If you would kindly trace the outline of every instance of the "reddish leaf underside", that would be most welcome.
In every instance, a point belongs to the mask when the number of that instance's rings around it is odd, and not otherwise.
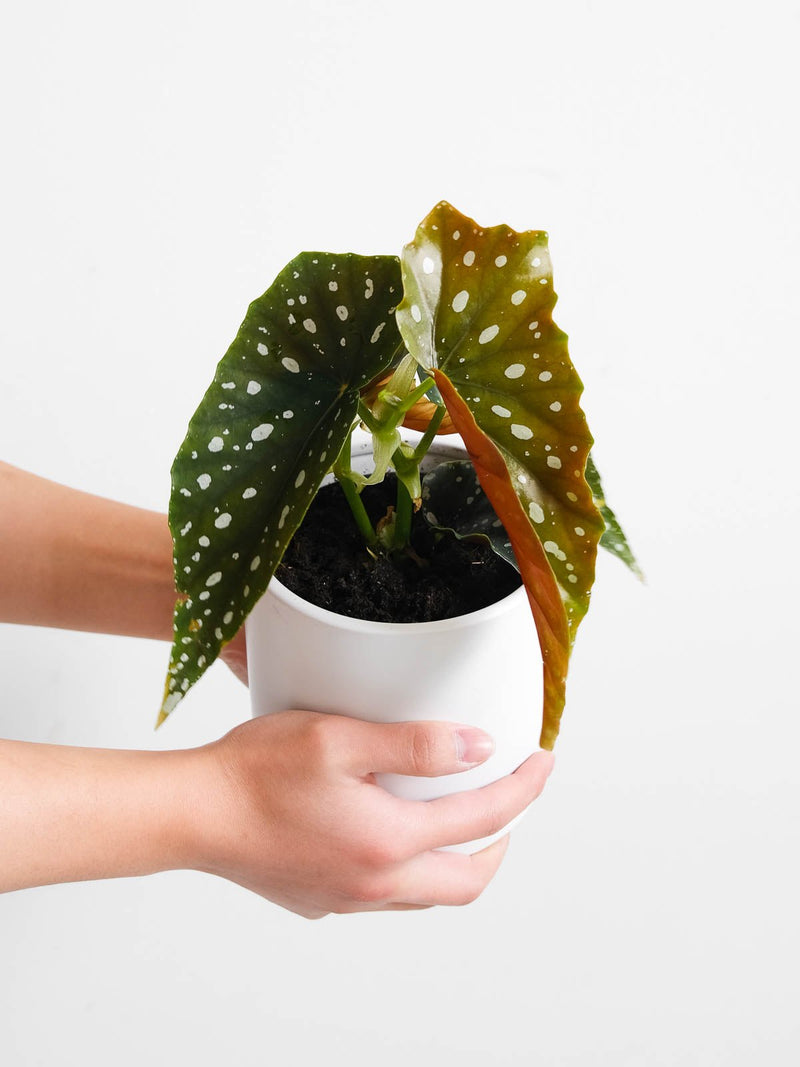
[[[482,487],[508,533],[527,593],[538,632],[543,660],[544,682],[544,704],[540,743],[543,748],[552,749],[559,731],[559,725],[565,702],[565,690],[570,644],[568,621],[559,588],[541,543],[533,529],[515,490],[506,464],[499,450],[479,427],[467,405],[444,372],[435,367],[432,372],[454,425],[463,440]]]
[[[453,421],[469,448],[485,491],[509,533],[533,607],[545,664],[545,702],[542,745],[552,748],[563,708],[567,659],[579,625],[589,606],[597,544],[603,531],[603,521],[586,480],[586,465],[592,440],[580,403],[583,386],[569,356],[566,335],[552,319],[556,301],[547,236],[543,231],[517,232],[506,226],[483,227],[442,201],[419,226],[414,241],[405,247],[401,258],[404,297],[395,314],[406,348],[429,374],[433,374]]]

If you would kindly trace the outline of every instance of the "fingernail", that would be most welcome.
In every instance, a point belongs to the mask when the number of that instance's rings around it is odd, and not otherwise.
[[[472,766],[484,762],[495,750],[494,740],[482,730],[471,727],[461,727],[455,735],[457,758],[463,765]]]

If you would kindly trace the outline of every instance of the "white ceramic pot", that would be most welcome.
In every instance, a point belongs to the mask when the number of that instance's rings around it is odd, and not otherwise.
[[[382,623],[341,616],[306,602],[274,578],[247,620],[248,669],[253,715],[266,714],[290,708],[348,715],[372,722],[444,720],[481,727],[495,739],[495,752],[484,764],[462,773],[432,778],[385,774],[377,778],[388,791],[407,799],[426,800],[488,784],[514,770],[538,748],[543,698],[542,666],[538,638],[524,588],[520,587],[501,601],[470,614],[446,620],[421,623]],[[464,457],[463,449],[437,442],[428,454],[431,462]],[[371,470],[369,444],[362,441],[354,451],[362,470]],[[475,852],[500,836],[455,846],[458,851]]]

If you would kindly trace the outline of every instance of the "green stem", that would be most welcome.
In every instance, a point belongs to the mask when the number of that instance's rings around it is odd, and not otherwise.
[[[443,405],[439,405],[428,426],[423,436],[414,451],[414,459],[418,464],[426,454],[446,413],[446,409]]]
[[[393,546],[396,549],[406,548],[410,540],[413,505],[410,494],[402,482],[398,478],[397,493],[397,500],[395,516]]]
[[[413,390],[407,394],[398,410],[401,415],[401,419],[417,401],[421,400],[431,388],[431,383],[429,379],[426,379]]]
[[[334,473],[343,491],[351,510],[358,528],[368,546],[373,545],[377,542],[377,536],[369,518],[360,495],[354,482],[342,472],[337,470]]]

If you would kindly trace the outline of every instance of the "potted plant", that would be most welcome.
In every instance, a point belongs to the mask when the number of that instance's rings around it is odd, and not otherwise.
[[[271,580],[325,478],[333,476],[360,531],[364,561],[413,561],[412,526],[420,515],[436,530],[433,539],[479,539],[518,570],[523,589],[504,598],[517,607],[511,633],[524,635],[498,671],[497,656],[510,636],[493,649],[490,691],[496,692],[504,676],[524,669],[532,704],[525,710],[543,748],[553,748],[564,706],[568,658],[580,621],[588,609],[598,543],[637,568],[614,514],[603,499],[600,480],[589,453],[593,443],[579,402],[583,386],[568,356],[566,336],[551,319],[555,302],[546,233],[516,232],[505,225],[483,228],[442,201],[420,225],[400,257],[302,252],[252,305],[190,424],[172,469],[170,514],[177,586],[175,636],[159,723],[175,708],[259,604],[247,638],[254,700],[266,711],[255,632],[285,630],[293,597]],[[391,719],[427,705],[418,692],[434,682],[435,661],[422,662],[423,650],[434,646],[435,623],[397,623],[377,665],[366,655],[348,665],[341,679],[347,690],[327,702],[340,710],[352,709],[365,685],[374,708],[376,692]],[[397,480],[394,500],[376,524],[364,505],[365,488],[380,483],[391,469]],[[424,472],[441,434],[458,433],[465,458]],[[307,678],[332,638],[312,639],[291,632]],[[440,717],[471,719],[457,696],[440,707]],[[355,647],[367,648],[364,629],[341,619],[339,630],[356,630]],[[368,463],[354,458],[354,442],[366,430]],[[415,649],[404,651],[396,642],[404,632],[420,634]],[[280,587],[278,620],[256,622],[276,611],[275,589]],[[443,656],[452,690],[454,665]],[[364,680],[372,667],[378,688]],[[494,765],[494,777],[513,768]],[[289,671],[286,656],[274,666]]]

